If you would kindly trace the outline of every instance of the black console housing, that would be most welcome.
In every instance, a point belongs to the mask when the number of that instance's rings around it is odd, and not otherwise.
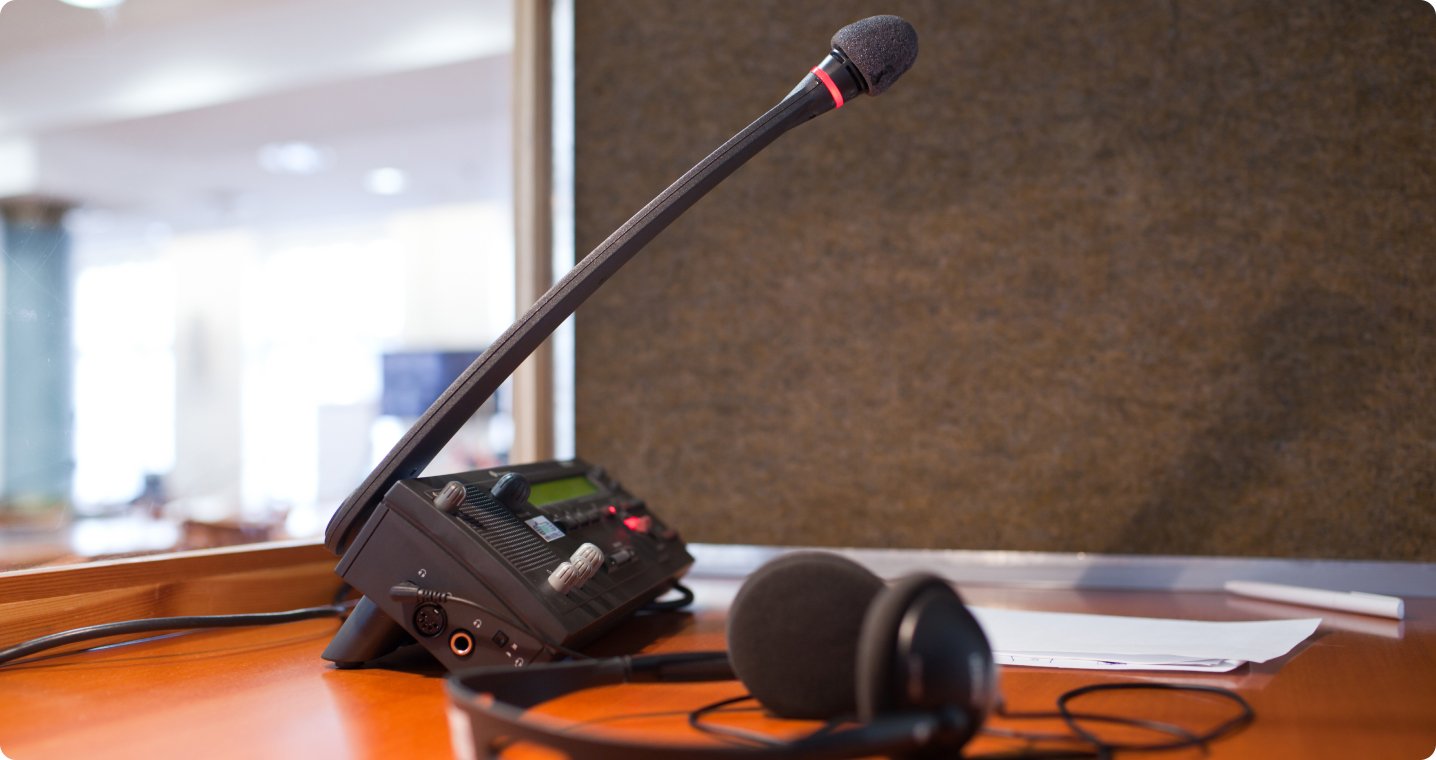
[[[322,656],[341,667],[357,667],[411,641],[419,642],[449,670],[485,665],[524,666],[556,655],[537,636],[572,649],[585,644],[672,587],[694,562],[680,536],[600,468],[576,458],[401,480],[391,487],[344,552],[335,572],[365,595]],[[601,563],[589,580],[564,593],[548,580],[563,563],[572,559],[585,543],[601,551]],[[390,589],[405,585],[434,592],[423,597],[394,599]],[[434,600],[440,591],[479,604],[491,613],[451,600]],[[511,472],[523,479],[509,477],[496,499],[495,486]],[[447,498],[440,494],[454,481]]]

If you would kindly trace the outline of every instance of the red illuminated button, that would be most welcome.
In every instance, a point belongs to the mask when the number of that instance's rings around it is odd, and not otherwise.
[[[648,533],[652,526],[652,518],[648,516],[629,515],[623,519],[623,524],[631,531],[638,533]]]

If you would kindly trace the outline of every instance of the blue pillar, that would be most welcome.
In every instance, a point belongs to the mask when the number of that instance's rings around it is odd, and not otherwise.
[[[0,205],[4,233],[0,241],[0,280],[4,280],[0,304],[3,308],[3,438],[0,442],[0,503],[13,510],[45,512],[62,509],[69,502],[73,465],[73,411],[71,331],[70,240],[62,224],[63,208],[53,203],[8,201]]]

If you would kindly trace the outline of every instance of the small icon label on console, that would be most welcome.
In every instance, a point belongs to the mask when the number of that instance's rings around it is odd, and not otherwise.
[[[564,532],[556,526],[545,516],[538,516],[525,521],[535,532],[547,542],[551,542],[565,536]]]

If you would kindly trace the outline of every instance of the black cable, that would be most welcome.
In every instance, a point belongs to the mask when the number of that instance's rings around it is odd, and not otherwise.
[[[1200,742],[1201,737],[1179,726],[1149,719],[1088,713],[1077,713],[1060,709],[1056,711],[1021,712],[1015,713],[999,710],[996,714],[1001,717],[1014,720],[1035,719],[1060,719],[1069,724],[1071,720],[1109,723],[1137,728],[1158,733],[1163,733],[1178,737],[1178,741],[1185,743],[1173,746],[1190,746],[1190,742]],[[1100,742],[1096,742],[1079,732],[1075,735],[1051,734],[1005,730],[984,726],[981,730],[991,735],[1004,736],[1032,741],[1082,741],[1101,747],[1109,746]],[[1059,696],[1059,701],[1069,695],[1070,691]]]
[[[1201,685],[1154,683],[1112,683],[1094,684],[1069,690],[1058,697],[1057,704],[1059,715],[1073,732],[1088,742],[1111,751],[1162,751],[1198,746],[1205,750],[1208,742],[1218,739],[1245,726],[1255,718],[1255,713],[1250,704],[1236,692],[1221,687]],[[1131,691],[1146,690],[1209,694],[1233,702],[1239,709],[1237,714],[1202,734],[1193,734],[1183,731],[1189,737],[1175,742],[1161,743],[1111,742],[1102,740],[1079,725],[1077,721],[1089,719],[1067,707],[1071,701],[1086,695],[1110,691]],[[1148,722],[1134,720],[1134,725]]]
[[[680,594],[679,598],[668,600],[653,600],[638,611],[642,612],[663,612],[679,610],[692,604],[695,598],[694,591],[680,583],[675,581],[672,589]]]
[[[1198,746],[1205,750],[1207,744],[1249,723],[1255,716],[1254,710],[1238,693],[1216,686],[1159,683],[1109,683],[1077,687],[1058,696],[1056,712],[1006,712],[1000,709],[996,714],[1006,719],[1062,719],[1068,726],[1073,735],[1022,732],[984,727],[979,730],[990,735],[1033,741],[1061,741],[1082,742],[1089,747],[1068,749],[1029,749],[969,756],[969,760],[1046,760],[1083,759],[1110,760],[1117,751],[1163,751]],[[1143,718],[1073,711],[1069,706],[1070,701],[1086,695],[1107,691],[1139,689],[1210,694],[1232,701],[1240,708],[1239,713],[1206,732],[1196,733],[1181,726]],[[769,748],[788,746],[791,742],[743,729],[705,722],[705,716],[731,705],[753,698],[746,694],[705,705],[688,712],[688,723],[694,729],[729,742]],[[1106,741],[1078,725],[1078,721],[1112,723],[1170,735],[1178,738],[1165,742],[1133,743]],[[840,721],[829,721],[806,738],[830,732],[840,725]]]
[[[795,742],[812,739],[832,733],[851,721],[838,718],[829,719],[820,727],[798,739],[792,740],[781,740],[761,733],[729,726],[704,722],[704,716],[734,704],[755,699],[749,694],[744,694],[739,696],[720,700],[688,711],[688,724],[696,730],[735,744],[746,743],[750,746],[767,747],[785,747]],[[755,711],[762,707],[748,708]]]
[[[711,735],[732,743],[745,743],[749,746],[770,747],[783,746],[786,742],[760,733],[721,725],[708,723],[703,720],[704,716],[728,706],[753,699],[750,694],[745,694],[716,701],[688,711],[688,724],[697,731]]]
[[[754,699],[750,694],[722,699],[694,709],[688,713],[688,724],[696,730],[736,745],[763,748],[775,748],[787,746],[795,740],[782,740],[754,731],[707,722],[705,716],[737,703]],[[1071,750],[1025,750],[1014,753],[991,754],[968,756],[969,760],[1071,760],[1105,760],[1110,756],[1099,749],[1075,749]],[[832,732],[841,725],[843,721],[829,720],[824,725],[802,738],[809,739]],[[1079,737],[1063,735],[1051,735],[1054,739],[1070,741],[1082,741]],[[1028,738],[1023,735],[1014,738]]]
[[[194,629],[238,627],[279,624],[326,617],[342,617],[348,610],[348,605],[328,605],[279,612],[186,616],[141,619],[101,624],[54,633],[24,642],[0,651],[0,665],[46,650],[88,640],[138,633]]]

